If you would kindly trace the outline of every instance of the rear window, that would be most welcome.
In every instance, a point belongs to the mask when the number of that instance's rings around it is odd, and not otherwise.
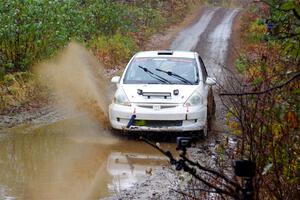
[[[123,82],[125,84],[199,84],[199,72],[196,60],[191,58],[185,58],[163,57],[140,57],[132,60],[126,72]]]

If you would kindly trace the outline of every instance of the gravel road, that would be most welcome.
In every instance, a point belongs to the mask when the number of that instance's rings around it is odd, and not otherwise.
[[[229,46],[231,37],[231,32],[235,17],[239,14],[239,9],[230,9],[217,7],[202,9],[202,13],[196,22],[179,32],[170,46],[170,49],[177,50],[197,51],[203,59],[209,74],[211,77],[215,77],[220,84],[224,77],[224,70],[223,66],[226,64],[230,50]],[[133,187],[122,191],[114,196],[104,199],[107,200],[126,199],[130,200],[147,199],[161,199],[166,200],[179,198],[178,193],[174,192],[174,189],[180,187],[180,180],[174,177],[175,172],[169,168],[154,170],[153,175],[148,177],[144,182],[138,183]],[[220,134],[224,133],[224,124],[225,112],[217,95],[215,93],[216,109],[216,120],[214,129],[206,141],[202,141],[197,145],[205,146],[208,151],[213,151],[216,146],[215,142]],[[211,159],[207,159],[207,154],[200,154],[205,157],[199,159],[205,159],[209,163]],[[197,154],[197,148],[193,148],[191,154]]]

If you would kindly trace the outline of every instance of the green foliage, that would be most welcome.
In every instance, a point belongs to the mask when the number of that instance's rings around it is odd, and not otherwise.
[[[184,0],[180,1],[166,0],[131,0],[129,1],[119,0],[13,0],[1,0],[0,5],[0,93],[0,112],[4,109],[9,109],[15,106],[24,104],[35,96],[41,92],[41,99],[46,95],[36,81],[32,81],[27,77],[31,66],[42,60],[50,58],[71,41],[74,40],[83,43],[92,50],[99,60],[107,66],[112,67],[123,64],[141,47],[143,47],[143,42],[153,33],[163,27],[168,19],[169,22],[178,16],[183,17],[187,8],[187,4],[196,0]]]
[[[135,26],[134,25],[131,29],[132,32],[136,32],[140,30],[147,31],[150,33],[151,33],[159,29],[165,22],[165,21],[162,17],[159,11],[155,9],[151,8],[147,8],[131,7],[129,10],[131,14],[130,16],[129,14],[130,20],[131,21],[132,21]]]
[[[108,35],[112,35],[116,33],[117,31],[126,32],[129,30],[131,25],[132,25],[130,20],[128,20],[128,8],[124,5],[113,3],[110,1],[102,0],[98,1],[96,0],[86,1],[89,2],[85,4],[86,21],[90,24],[89,28],[91,33],[92,33],[96,34],[100,32],[102,34]]]
[[[157,29],[161,23],[161,17],[159,12],[151,8],[147,8],[133,7],[128,5],[107,0],[88,0],[84,1],[70,0],[51,0],[47,1],[41,0],[5,0],[0,2],[0,72],[5,73],[19,71],[26,71],[34,63],[49,57],[71,40],[77,40],[88,43],[91,39],[103,36],[108,37],[112,36],[118,33],[126,34],[132,32],[138,33],[145,29]]]
[[[118,33],[112,36],[101,36],[95,39],[91,42],[91,46],[94,51],[95,51],[97,56],[102,58],[102,61],[107,65],[113,67],[128,61],[128,60],[134,53],[137,49],[137,47],[134,41],[131,37],[127,36],[124,36]]]
[[[264,20],[260,18],[261,19],[257,19],[256,22],[257,25],[265,25],[265,24]]]
[[[2,59],[0,65],[7,72],[27,70],[31,64],[52,54],[60,47],[66,44],[69,39],[82,34],[84,17],[81,11],[72,8],[80,6],[77,1],[52,1],[26,0],[22,1],[16,0],[9,0],[0,2],[0,21],[1,25],[0,30],[0,44],[1,48],[0,53]]]
[[[265,24],[262,24],[261,21],[256,21],[256,22],[251,24],[249,32],[249,39],[251,42],[255,42],[257,43],[262,41],[265,37],[266,32],[266,28]]]
[[[185,15],[190,5],[194,5],[200,2],[203,4],[204,0],[182,0],[178,1],[170,0],[131,0],[127,2],[131,2],[129,4],[137,8],[147,10],[151,17],[151,12],[155,11],[159,13],[163,18],[167,18],[169,20],[164,22],[165,23],[173,23],[177,21],[182,19]]]
[[[270,6],[270,19],[274,26],[273,34],[279,41],[283,43],[283,47],[287,55],[293,58],[299,59],[300,55],[300,42],[299,44],[300,37],[300,33],[299,29],[300,23],[300,2],[297,0],[281,1],[283,0],[270,0],[266,2],[268,2]]]
[[[291,10],[295,8],[295,6],[294,1],[289,1],[287,2],[286,2],[280,5],[280,8],[284,10]]]
[[[247,63],[248,63],[246,55],[242,54],[235,62],[235,66],[238,71],[239,72],[241,73],[245,71],[246,69]]]

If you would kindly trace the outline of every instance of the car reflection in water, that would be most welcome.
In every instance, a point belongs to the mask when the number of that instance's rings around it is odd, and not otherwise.
[[[41,127],[24,134],[24,127],[12,129],[9,132],[0,134],[0,199],[70,199],[74,200],[85,199],[99,199],[112,195],[121,190],[132,186],[137,182],[147,178],[147,171],[164,165],[168,165],[168,160],[153,147],[140,141],[128,139],[124,137],[113,137],[110,133],[106,133],[96,120],[91,119],[81,115],[76,118],[66,120],[46,126]],[[162,149],[174,150],[176,144],[161,142]]]
[[[165,156],[152,155],[148,155],[136,153],[129,153],[113,152],[108,156],[107,163],[107,172],[113,177],[112,182],[108,184],[108,190],[111,192],[119,192],[123,189],[129,188],[133,186],[138,182],[144,180],[151,175],[153,169],[157,168],[164,165],[168,164],[168,160]]]

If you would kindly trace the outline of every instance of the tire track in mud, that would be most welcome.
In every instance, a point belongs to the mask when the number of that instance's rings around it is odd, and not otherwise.
[[[181,50],[190,51],[190,50],[197,51],[201,55],[203,59],[209,74],[217,78],[222,74],[221,68],[226,62],[229,42],[233,21],[239,10],[237,9],[232,9],[220,8],[209,8],[202,14],[200,18],[196,23],[180,32],[170,46],[170,49],[177,50]]]
[[[234,20],[237,15],[239,11],[238,9],[228,9],[222,8],[216,14],[212,20],[212,22],[205,32],[201,36],[197,45],[195,51],[199,52],[203,59],[207,69],[209,76],[216,78],[218,85],[224,85],[226,80],[227,72],[224,67],[228,59],[229,53],[229,45],[231,37],[232,29]],[[218,86],[214,88],[214,97],[216,104],[216,110],[214,123],[212,135],[217,134],[214,132],[223,132],[226,130],[225,127],[226,122],[225,121],[226,110],[224,107],[220,98],[217,94],[216,90]],[[210,139],[216,139],[213,135]]]
[[[208,8],[200,17],[198,21],[191,26],[187,28],[180,32],[171,45],[171,49],[178,50],[190,50],[198,52],[202,58],[207,69],[209,76],[216,78],[218,84],[223,84],[225,76],[224,66],[228,60],[229,50],[229,44],[231,37],[232,29],[234,20],[238,13],[240,9],[232,9],[216,7],[214,8]],[[214,95],[216,103],[216,119],[214,123],[213,132],[224,131],[224,121],[226,112],[223,107],[221,101],[214,91]],[[210,137],[210,139],[217,139],[214,137]]]
[[[211,8],[209,9],[208,9],[202,14],[200,19],[196,23],[180,32],[179,34],[175,39],[170,46],[170,49],[177,50],[187,50],[185,51],[193,50],[196,46],[201,35],[206,29],[212,19],[214,15],[219,9],[220,8]]]
[[[219,82],[223,82],[224,68],[223,68],[227,60],[228,54],[229,41],[231,36],[233,21],[238,12],[238,9],[222,9],[219,14],[216,18],[222,18],[220,19],[216,20],[220,22],[218,24],[212,23],[213,30],[208,30],[200,40],[196,49],[197,50],[203,53],[203,58],[207,68],[209,75],[216,78]],[[205,46],[205,48],[202,47]]]

